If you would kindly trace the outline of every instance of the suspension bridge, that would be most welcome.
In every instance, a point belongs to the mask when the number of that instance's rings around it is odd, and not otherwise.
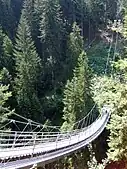
[[[53,161],[58,159],[63,156],[67,156],[75,151],[80,149],[84,147],[90,143],[94,140],[101,134],[105,127],[109,119],[110,115],[110,110],[108,107],[104,107],[102,110],[102,114],[95,118],[93,115],[94,108],[82,119],[76,123],[75,122],[74,130],[72,131],[64,132],[60,132],[59,127],[59,126],[53,127],[55,126],[48,126],[49,129],[50,127],[50,131],[46,131],[47,127],[46,125],[42,125],[40,124],[24,118],[26,122],[22,121],[18,121],[10,119],[6,125],[0,130],[0,168],[3,169],[11,169],[26,168],[30,168],[36,164],[38,166],[42,166]],[[12,124],[16,126],[18,130],[16,131],[5,130],[6,126]],[[19,123],[26,126],[21,131],[19,127],[18,128],[18,123]]]

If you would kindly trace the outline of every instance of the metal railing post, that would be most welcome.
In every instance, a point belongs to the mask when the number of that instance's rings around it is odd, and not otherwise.
[[[79,143],[80,135],[80,131],[78,131],[78,141]]]
[[[59,139],[60,135],[61,134],[58,134],[56,140],[56,150],[57,148],[57,143]]]
[[[69,132],[69,146],[71,142],[71,134]]]
[[[44,136],[43,131],[41,135],[41,140],[40,142],[42,145],[43,141],[43,137],[44,139],[43,134]]]
[[[12,148],[16,147],[15,146],[17,136],[17,132],[15,132],[14,140],[13,143]]]
[[[34,141],[33,142],[33,150],[32,154],[34,154],[34,152],[36,141],[37,135],[35,134],[33,134]]]

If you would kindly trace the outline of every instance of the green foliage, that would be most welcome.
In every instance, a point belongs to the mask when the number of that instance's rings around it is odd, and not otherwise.
[[[69,53],[70,51],[72,56],[70,57],[74,57],[74,60],[76,58],[77,60],[77,56],[79,56],[82,51],[84,46],[83,37],[81,35],[81,30],[77,24],[75,23],[77,22],[74,22],[72,27],[72,31],[69,36],[68,44],[69,51]]]
[[[107,104],[111,106],[112,108],[112,113],[110,123],[108,126],[108,128],[110,131],[109,141],[109,145],[108,156],[109,160],[113,160],[114,161],[123,159],[127,159],[126,155],[127,153],[127,148],[126,150],[127,144],[127,139],[126,141],[127,136],[127,132],[126,134],[127,128],[126,124],[127,116],[127,85],[124,83],[123,84],[117,79],[110,78],[105,76],[106,77],[95,77],[94,82],[93,80],[94,85],[93,89],[94,93],[94,97],[95,101],[98,105],[100,108],[104,105]],[[114,67],[116,68],[117,73],[122,71],[123,73],[123,81],[121,82],[126,82],[124,78],[126,74],[126,65],[122,64],[126,61],[122,60],[118,60],[120,61],[116,62]]]
[[[10,73],[12,73],[13,61],[13,56],[12,52],[13,48],[12,42],[7,35],[4,34],[1,28],[0,29],[0,70],[4,67],[6,67]]]
[[[95,73],[99,75],[106,73],[104,72],[104,71],[106,67],[107,58],[109,53],[108,54],[109,50],[109,45],[102,41],[94,43],[90,49],[88,49],[87,54],[88,54],[89,62],[89,63],[92,68],[94,72]],[[108,65],[107,69],[108,71],[107,73],[110,73],[111,65],[110,67],[110,62],[112,59],[112,50],[111,52]]]
[[[13,36],[14,36],[16,24],[16,19],[14,15],[14,12],[12,6],[12,0],[0,0],[0,5],[1,3],[0,8],[0,24],[3,28],[4,30],[11,39]]]
[[[69,74],[69,79],[72,75],[72,72],[74,68],[76,65],[78,58],[78,57],[81,53],[83,49],[84,45],[83,38],[81,35],[81,30],[77,24],[76,23],[75,21],[72,27],[72,31],[69,36],[68,38],[67,45],[67,60],[66,58],[67,65],[66,69],[68,76]]]
[[[40,34],[39,28],[39,24],[41,19],[41,9],[42,11],[41,4],[44,2],[41,0],[42,1],[38,0],[25,0],[24,4],[23,8],[24,7],[23,11],[24,10],[25,17],[27,21],[27,23],[29,27],[31,34],[32,38],[35,42],[35,44],[38,50],[40,44],[39,42],[39,38],[38,38]],[[41,53],[41,51],[38,52]]]
[[[3,71],[1,71],[0,74],[0,127],[5,121],[6,123],[6,121],[8,117],[9,116],[14,112],[10,110],[9,109],[6,104],[6,103],[8,100],[12,95],[12,94],[13,93],[9,92],[9,85],[4,85],[2,84],[3,78]]]
[[[4,67],[1,71],[1,83],[4,85],[10,85],[12,80],[12,76],[10,75],[8,70],[5,68]]]
[[[62,49],[63,42],[62,44],[63,38],[64,28],[61,10],[60,8],[59,1],[57,0],[51,1],[53,0],[43,0],[43,3],[41,3],[41,12],[40,31],[40,37],[42,44],[42,62],[44,69],[44,74],[43,79],[45,82],[46,90],[47,92],[47,88],[53,90],[57,89],[59,85],[61,82],[61,76],[63,69],[63,62],[64,58],[62,53],[63,47]]]
[[[98,163],[94,155],[93,154],[92,158],[88,163],[88,169],[105,169],[105,165],[106,166],[104,161],[102,164],[100,164]]]
[[[25,0],[24,4],[23,8],[24,7],[23,11],[24,10],[25,17],[27,21],[27,23],[29,26],[29,27],[31,34],[33,33],[34,21],[35,17],[34,19],[34,1],[32,0]]]
[[[46,87],[54,89],[57,88],[57,84],[61,82],[61,74],[63,69],[62,60],[63,62],[62,52],[63,24],[62,16],[61,14],[59,2],[57,0],[51,1],[53,0],[43,0],[43,3],[41,3],[41,12],[40,31],[40,37],[42,44],[42,62],[44,69],[44,74],[43,78],[45,81],[45,83]]]
[[[3,61],[4,63],[3,59],[4,61],[3,55],[4,51],[3,50],[3,40],[4,38],[2,29],[0,27],[0,71],[3,67]]]
[[[46,118],[50,117],[53,121],[54,123],[54,115],[55,117],[55,123],[57,120],[57,124],[59,125],[61,120],[61,112],[63,107],[62,104],[62,93],[63,83],[65,83],[66,75],[64,71],[65,53],[65,49],[63,52],[65,37],[64,26],[62,14],[59,2],[58,0],[53,0],[55,1],[49,0],[43,0],[39,5],[39,11],[38,16],[39,14],[41,19],[40,22],[40,34],[39,38],[40,38],[42,45],[41,54],[43,69],[42,81],[44,82],[43,84],[43,88],[40,92],[45,93],[41,96],[45,98],[42,98],[42,102]],[[38,4],[39,3],[35,2],[35,7],[37,13],[37,8]]]
[[[63,113],[64,111],[63,119],[66,121],[63,123],[62,130],[71,130],[73,129],[73,125],[76,121],[85,116],[86,112],[88,112],[88,111],[90,107],[88,109],[88,99],[90,103],[90,82],[89,77],[90,79],[90,73],[89,68],[87,62],[88,62],[87,58],[86,53],[82,52],[79,57],[78,59],[78,63],[75,69],[74,70],[72,81],[68,80],[64,91],[64,98],[63,100],[64,104],[64,108]]]
[[[109,160],[113,160],[114,161],[122,159],[127,159],[126,155],[127,153],[127,148],[126,150],[127,144],[127,139],[126,141],[127,136],[127,132],[126,134],[127,128],[126,122],[127,118],[127,88],[126,84],[123,84],[119,82],[118,81],[108,77],[99,77],[98,79],[96,76],[93,82],[94,84],[93,92],[94,90],[94,98],[95,102],[99,105],[100,110],[103,105],[108,104],[112,109],[112,113],[110,123],[108,126],[108,128],[110,131],[109,141],[109,145],[108,156]]]
[[[9,38],[9,37],[5,35],[4,38],[3,43],[4,57],[4,68],[5,66],[10,73],[11,74],[15,73],[14,72],[14,67],[13,69],[14,64],[13,51],[13,46],[12,42]]]
[[[43,116],[45,115],[47,121],[46,125],[53,124],[61,124],[64,119],[62,130],[72,130],[75,122],[85,116],[90,109],[93,102],[91,98],[91,84],[90,71],[88,65],[88,60],[86,55],[83,51],[85,46],[83,39],[88,38],[89,41],[96,36],[96,30],[103,29],[106,24],[108,19],[112,20],[116,17],[118,0],[111,1],[109,0],[86,0],[59,0],[25,0],[20,22],[19,21],[19,15],[21,8],[22,0],[0,0],[0,24],[2,27],[0,30],[0,99],[1,110],[0,108],[0,119],[2,123],[7,119],[8,113],[11,113],[10,109],[11,105],[16,108],[17,113],[33,120],[43,122]],[[113,113],[109,127],[110,131],[109,151],[108,156],[113,159],[126,158],[126,137],[127,133],[126,118],[126,111],[127,107],[126,96],[127,61],[124,59],[114,63],[114,68],[117,70],[115,75],[117,79],[110,78],[105,76],[99,77],[95,76],[93,79],[92,86],[94,96],[94,100],[100,109],[101,109],[104,104],[109,104],[113,109]],[[96,41],[94,45],[88,50],[88,55],[90,66],[93,68],[95,73],[103,75],[105,69],[109,48],[109,44]],[[86,168],[86,163],[87,159],[86,150],[80,153],[75,155],[68,160],[68,168]],[[127,38],[127,18],[125,14],[124,23],[124,28],[122,34],[125,39]],[[13,39],[15,38],[16,24],[17,26],[19,22],[18,30],[15,42],[10,40],[7,35]],[[10,90],[12,86],[7,84],[13,84],[12,98]],[[108,62],[110,63],[112,55],[112,51]],[[94,162],[90,167],[96,168]],[[110,73],[110,65],[108,65],[108,73]],[[63,87],[66,83],[65,89],[63,94]],[[13,102],[14,96],[17,102],[18,103]],[[65,96],[62,104],[63,95]],[[64,103],[64,110],[62,111]],[[83,37],[80,35],[86,35]],[[63,114],[63,119],[61,118]]]
[[[41,67],[40,60],[40,59],[37,53],[33,42],[31,36],[24,13],[22,13],[22,15],[18,29],[15,47],[14,52],[16,63],[16,69],[15,88],[15,93],[18,105],[18,112],[27,117],[38,121],[38,120],[42,121],[43,117],[42,110],[38,97],[37,85],[39,78],[39,72]]]
[[[93,84],[92,88],[94,96],[94,100],[98,105],[99,108],[102,108],[104,104],[109,105],[112,107],[114,107],[114,105],[117,99],[119,98],[120,94],[121,93],[117,92],[119,89],[120,83],[118,83],[118,81],[106,76],[99,77],[95,76],[92,80],[92,84]]]
[[[115,106],[114,113],[112,114],[110,124],[108,125],[108,129],[110,129],[109,145],[108,158],[111,160],[116,161],[123,160],[123,159],[127,160],[127,122],[126,124],[127,118],[127,86],[123,84],[119,90],[120,96]]]
[[[115,17],[118,9],[117,6],[118,1],[116,0],[112,1],[112,2],[109,0],[103,0],[105,1],[99,0],[95,0],[97,1],[92,0],[88,0],[87,2],[86,0],[87,9],[88,7],[89,14],[91,18],[94,22],[94,23],[97,27],[101,26],[101,27],[105,25],[106,24],[107,24],[108,19],[112,20],[116,19]]]
[[[110,18],[112,20],[116,19],[117,7],[117,3],[119,3],[119,1],[117,0],[112,1],[108,0],[103,0],[105,1],[99,0],[74,0],[76,1],[70,0],[71,1],[64,0],[60,0],[61,4],[64,14],[65,17],[69,26],[73,24],[73,22],[77,22],[80,26],[82,29],[82,36],[84,33],[85,37],[87,37],[90,41],[90,36],[91,30],[95,30],[94,31],[98,30],[98,28],[103,28],[106,26],[107,22]]]
[[[127,62],[126,58],[125,59],[121,59],[114,63],[114,66],[116,70],[117,75],[119,75],[119,78],[121,83],[119,83],[119,87],[117,90],[117,95],[113,98],[115,98],[115,104],[113,114],[112,113],[110,124],[108,125],[108,129],[110,129],[109,144],[108,158],[111,160],[116,161],[123,160],[127,160],[127,122],[126,124],[127,118],[127,86],[126,82],[127,74]],[[126,40],[127,36],[127,15],[125,12],[124,26],[122,34]],[[125,51],[126,49],[126,43],[125,45]],[[124,55],[126,56],[126,54]]]
[[[125,9],[125,13],[124,18],[123,28],[121,33],[126,40],[127,38],[127,9]]]
[[[58,62],[61,56],[61,45],[62,35],[63,27],[63,23],[61,15],[59,2],[57,0],[51,1],[53,0],[43,0],[42,7],[41,6],[42,12],[41,16],[40,29],[41,35],[40,37],[43,44],[45,45],[44,50],[48,55],[45,59],[49,62],[55,63],[59,63]]]
[[[116,62],[114,62],[114,67],[116,71],[116,74],[120,80],[120,81],[125,83],[127,80],[127,59],[125,58],[123,59],[121,59]]]
[[[126,85],[121,83],[116,79],[111,78],[104,76],[106,77],[95,77],[93,82],[94,86],[93,88],[94,96],[94,101],[99,105],[97,106],[101,109],[105,104],[110,106],[112,109],[112,113],[110,123],[108,126],[109,131],[110,129],[110,134],[108,142],[109,142],[108,159],[113,161],[116,160],[125,159],[126,157],[126,148],[127,144],[126,137],[126,123],[123,121],[126,120],[127,116],[126,109],[127,111],[127,98]]]

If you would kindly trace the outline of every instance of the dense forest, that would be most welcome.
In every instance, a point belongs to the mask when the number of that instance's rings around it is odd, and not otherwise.
[[[111,109],[111,117],[106,129],[96,140],[85,148],[72,154],[44,167],[48,169],[103,169],[115,163],[117,165],[123,163],[127,166],[127,75],[127,8],[126,1],[114,0],[0,0],[0,127],[5,124],[9,118],[17,119],[16,114],[42,124],[48,124],[54,126],[61,126],[61,131],[73,130],[75,122],[83,118],[94,107],[93,116],[100,114],[103,106],[108,105]],[[10,126],[10,129],[17,129],[13,126]],[[110,169],[116,169],[115,166]]]

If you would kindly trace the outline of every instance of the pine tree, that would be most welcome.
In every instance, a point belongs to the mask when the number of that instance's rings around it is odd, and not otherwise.
[[[24,14],[27,21],[27,23],[29,26],[29,28],[32,35],[33,32],[33,28],[34,24],[33,26],[34,18],[34,4],[35,0],[25,0],[24,4],[23,8],[24,6]]]
[[[0,73],[0,126],[5,122],[7,121],[8,117],[9,116],[14,112],[10,110],[6,103],[11,96],[13,95],[11,94],[13,93],[9,92],[9,85],[5,85],[1,84],[3,83],[3,71],[5,70],[1,70]]]
[[[8,36],[6,35],[5,35],[3,40],[3,44],[4,56],[4,67],[6,67],[6,68],[9,72],[12,76],[14,72],[14,63],[13,50],[13,46],[12,42]]]
[[[62,129],[65,130],[72,130],[73,128],[73,124],[78,120],[84,117],[91,107],[90,106],[91,102],[90,83],[90,71],[88,66],[88,62],[87,58],[86,53],[82,52],[79,56],[78,61],[78,63],[74,70],[72,81],[68,80],[64,91],[64,98],[63,100],[64,104],[64,108],[63,112],[64,112],[63,118],[65,121],[63,124]]]
[[[40,8],[42,2],[38,0],[25,0],[24,4],[23,8],[24,6],[24,14],[26,19],[31,33],[32,38],[35,42],[38,40],[39,32],[39,28],[40,16],[41,14],[39,13],[41,13],[39,8]],[[38,7],[38,5],[39,1],[40,3]]]
[[[78,58],[82,51],[84,46],[83,37],[81,35],[81,31],[79,27],[76,23],[77,22],[74,22],[72,27],[72,31],[68,37],[67,44],[67,54],[66,65],[67,63],[66,69],[67,73],[65,74],[69,76],[65,77],[68,78],[72,76],[72,74],[73,70],[76,65]]]
[[[63,49],[65,44],[63,43],[65,34],[64,29],[63,17],[62,14],[60,6],[58,0],[42,0],[41,3],[39,10],[40,11],[41,11],[40,32],[40,37],[42,48],[42,55],[41,55],[43,67],[44,71],[42,77],[42,81],[44,81],[43,86],[43,91],[41,91],[45,96],[43,99],[43,104],[44,112],[46,117],[51,119],[52,123],[54,123],[60,125],[61,113],[63,107],[62,104],[62,90],[64,78],[62,77],[65,76],[63,69],[64,71],[65,52]],[[36,0],[35,6],[36,11],[37,11],[36,7],[37,8],[39,0],[38,1]],[[40,12],[38,14],[40,15]],[[54,118],[51,117],[53,116]]]
[[[61,76],[60,70],[62,69],[62,61],[63,59],[61,51],[62,51],[62,45],[63,27],[63,22],[59,4],[58,0],[53,0],[55,1],[49,0],[43,0],[42,7],[41,5],[42,12],[41,16],[40,29],[40,36],[43,48],[42,50],[43,54],[43,63],[47,73],[48,71],[48,75],[46,72],[45,77],[48,77],[48,84],[49,82],[54,89],[55,84],[55,80],[56,82],[58,78],[59,80],[58,76]]]
[[[2,28],[0,28],[0,70],[1,70],[5,67],[9,72],[11,75],[13,71],[14,62],[13,59],[13,54],[12,49],[13,51],[13,46],[12,42],[8,36],[4,34]]]
[[[6,87],[9,93],[9,91],[12,91],[12,81],[14,73],[14,64],[13,51],[13,47],[12,42],[7,35],[6,36],[1,27],[0,30],[0,70],[1,76],[2,78],[0,79],[1,85],[6,86],[8,87]],[[6,106],[9,106],[12,110],[14,107],[14,105],[12,99],[13,101],[12,97],[10,98],[9,96]]]
[[[4,63],[4,59],[3,54],[4,56],[3,52],[4,54],[3,47],[3,40],[4,38],[2,29],[0,27],[0,70],[2,70]]]
[[[40,67],[41,69],[40,59],[36,51],[36,49],[32,40],[31,35],[28,24],[23,11],[18,29],[15,47],[14,52],[16,64],[16,69],[15,88],[15,92],[16,98],[18,105],[18,112],[28,118],[33,119],[38,121],[38,120],[42,121],[43,117],[42,110],[38,96],[37,84],[38,82]]]
[[[72,32],[71,32],[69,37],[68,44],[70,51],[73,52],[72,55],[79,55],[82,51],[84,46],[83,37],[81,35],[81,30],[75,21],[72,26]]]
[[[31,34],[33,40],[35,44],[37,51],[41,58],[42,52],[42,46],[40,40],[40,28],[41,14],[43,9],[41,7],[42,5],[40,4],[43,4],[43,0],[25,0],[24,3],[24,14],[28,24]]]
[[[58,56],[58,52],[60,55],[60,41],[62,37],[61,35],[62,33],[63,28],[62,15],[60,10],[60,6],[58,0],[50,1],[52,0],[43,0],[42,6],[41,7],[42,11],[41,18],[40,27],[41,37],[40,37],[42,42],[44,42],[46,46],[47,52],[50,55],[57,54]],[[50,45],[52,46],[49,46]]]

